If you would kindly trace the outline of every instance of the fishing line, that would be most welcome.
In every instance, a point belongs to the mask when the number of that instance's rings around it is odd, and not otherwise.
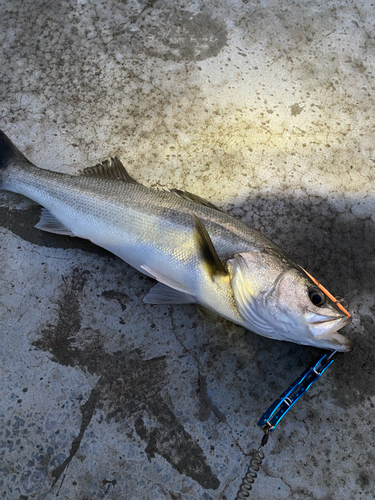
[[[240,487],[237,493],[235,500],[243,500],[248,497],[253,484],[259,470],[265,457],[263,446],[267,443],[270,430],[268,429],[263,436],[261,443],[258,449],[252,457],[246,473],[243,479]]]

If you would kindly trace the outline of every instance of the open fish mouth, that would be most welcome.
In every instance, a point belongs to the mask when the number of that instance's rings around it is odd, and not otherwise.
[[[318,344],[318,342],[324,343],[327,348],[337,350],[341,352],[349,352],[353,349],[354,345],[353,341],[338,332],[338,330],[342,328],[351,322],[351,318],[347,317],[342,317],[342,318],[330,320],[322,320],[309,323],[309,328]]]
[[[328,349],[336,350],[340,352],[349,352],[353,350],[354,346],[354,342],[350,339],[341,334],[336,332],[331,334],[328,336],[324,336],[324,334],[317,338],[316,340],[320,340],[325,343],[325,347]]]

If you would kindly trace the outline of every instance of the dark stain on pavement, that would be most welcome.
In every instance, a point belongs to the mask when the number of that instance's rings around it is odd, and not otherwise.
[[[106,411],[108,420],[122,421],[132,416],[136,418],[136,432],[147,443],[145,451],[150,459],[157,453],[164,457],[178,472],[195,480],[204,488],[217,489],[220,482],[209,466],[201,448],[184,428],[160,393],[166,382],[166,364],[165,355],[149,359],[143,359],[140,349],[129,351],[123,350],[110,354],[105,351],[103,338],[98,330],[81,329],[81,315],[80,302],[84,294],[84,287],[91,274],[87,271],[75,268],[70,275],[63,277],[62,293],[59,301],[58,319],[56,324],[48,324],[40,329],[39,338],[32,344],[37,348],[51,353],[53,361],[66,366],[80,367],[101,376],[85,404],[81,406],[82,420],[80,431],[72,443],[69,455],[65,461],[52,471],[53,485],[57,482],[78,450],[82,439],[96,408],[100,408]],[[146,428],[141,415],[145,411],[155,423],[152,429]],[[120,299],[111,291],[106,298]]]
[[[199,404],[199,409],[198,416],[199,420],[203,421],[207,421],[211,414],[211,412],[214,414],[218,422],[226,422],[225,416],[213,403],[207,392],[207,382],[205,377],[199,369],[197,382],[198,386],[196,392],[198,398]]]
[[[80,408],[82,416],[80,431],[77,437],[73,440],[69,454],[62,464],[61,464],[52,471],[52,477],[54,478],[52,486],[54,486],[57,482],[66,469],[77,452],[80,446],[82,439],[87,428],[91,420],[97,403],[100,397],[100,391],[94,387],[90,394],[90,395],[86,402]]]
[[[65,249],[78,249],[90,253],[115,257],[105,250],[84,239],[54,234],[43,231],[33,227],[39,222],[42,208],[38,205],[34,205],[26,209],[18,210],[12,210],[7,207],[0,207],[0,227],[3,227],[23,239],[23,240],[41,247]]]
[[[120,304],[122,311],[125,311],[127,307],[127,303],[129,302],[130,298],[127,294],[113,290],[107,290],[102,292],[102,296],[109,300],[114,299]]]
[[[132,42],[140,47],[148,54],[152,56],[168,60],[181,61],[202,61],[208,58],[217,56],[227,43],[228,35],[225,25],[214,17],[213,13],[206,9],[202,12],[194,14],[188,10],[178,9],[170,9],[168,5],[165,9],[154,9],[151,16],[144,20],[137,17],[136,24],[144,26],[139,32],[134,34]],[[144,44],[144,32],[145,30],[155,37],[153,44]],[[164,25],[168,27],[165,31],[161,31],[155,28],[160,25]]]
[[[150,460],[157,453],[164,457],[169,463],[174,464],[175,469],[182,474],[186,474],[186,470],[190,471],[189,476],[200,484],[204,489],[217,489],[221,484],[208,465],[200,447],[194,439],[187,433],[174,414],[168,407],[160,396],[159,394],[147,402],[146,410],[150,417],[157,420],[157,424],[150,429],[146,428],[144,421],[142,417],[138,417],[135,424],[136,431],[140,437],[148,443],[145,450]]]

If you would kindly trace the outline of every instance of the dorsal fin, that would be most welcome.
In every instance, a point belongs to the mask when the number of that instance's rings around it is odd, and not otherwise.
[[[203,259],[205,263],[209,267],[212,280],[216,274],[228,274],[218,255],[210,237],[202,221],[197,216],[193,214],[193,216],[196,232],[196,237],[201,254]]]
[[[195,203],[214,209],[223,213],[227,213],[212,203],[197,195],[191,193],[187,191],[183,191],[178,189],[171,189],[171,191],[180,197],[189,201],[193,201]]]
[[[83,170],[80,175],[85,176],[91,177],[102,178],[113,180],[119,180],[125,182],[135,184],[139,184],[136,180],[131,177],[120,160],[116,157],[112,157],[92,167],[89,167]]]

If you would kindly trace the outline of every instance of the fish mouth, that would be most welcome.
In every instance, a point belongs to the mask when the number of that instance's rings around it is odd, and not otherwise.
[[[336,350],[342,352],[349,352],[353,350],[354,342],[350,339],[339,333],[337,331],[348,324],[353,320],[347,316],[336,319],[330,319],[332,318],[322,319],[309,323],[309,330],[313,335],[315,340],[314,344],[319,347]]]
[[[354,342],[350,339],[341,334],[336,332],[331,334],[328,336],[324,336],[324,334],[315,339],[324,343],[324,347],[330,349],[335,350],[341,352],[351,352],[354,347]]]

